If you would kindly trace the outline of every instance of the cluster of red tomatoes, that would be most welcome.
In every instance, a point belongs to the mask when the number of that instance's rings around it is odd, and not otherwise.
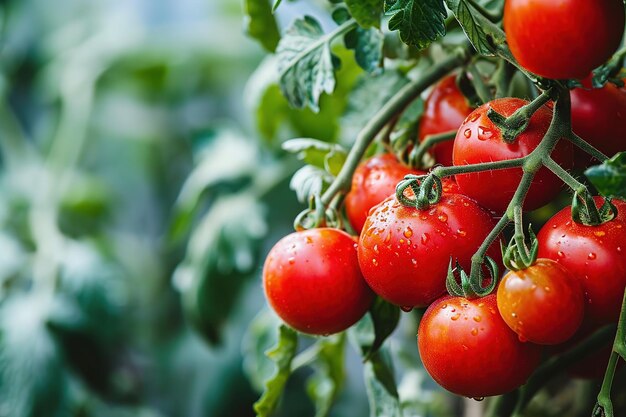
[[[446,295],[446,276],[452,259],[467,271],[474,255],[504,213],[522,178],[523,169],[513,168],[456,175],[443,180],[443,194],[439,202],[424,209],[402,205],[395,196],[396,185],[408,174],[420,174],[386,153],[362,162],[354,174],[352,188],[345,201],[346,215],[358,238],[338,229],[322,228],[295,232],[279,241],[268,255],[263,271],[264,287],[269,304],[286,323],[305,334],[326,335],[346,330],[366,313],[376,295],[408,312],[415,307],[428,307],[418,327],[418,348],[425,368],[440,385],[457,394],[476,398],[506,393],[523,384],[540,362],[543,345],[556,345],[555,351],[564,349],[564,343],[574,343],[601,326],[617,321],[626,283],[626,201],[612,200],[618,212],[612,220],[592,227],[572,221],[571,208],[564,208],[544,225],[537,237],[539,246],[538,259],[527,268],[508,272],[499,282],[495,293],[476,299]],[[454,75],[440,81],[428,97],[424,114],[420,122],[419,141],[430,135],[457,129],[455,141],[436,145],[431,151],[438,162],[457,166],[521,158],[530,154],[544,138],[552,118],[552,110],[545,105],[533,114],[526,129],[512,143],[504,140],[499,128],[486,116],[489,108],[508,117],[528,102],[515,98],[497,99],[472,110],[456,86]],[[603,38],[569,54],[575,42],[558,35],[563,45],[553,45],[554,36],[543,36],[536,26],[524,24],[526,1],[507,1],[504,22],[512,51],[523,66],[536,73],[551,78],[582,78],[611,54],[623,30],[623,8],[621,1],[607,2],[611,7],[588,10],[589,17],[605,12],[604,20],[620,24],[592,28],[589,32]],[[573,132],[610,156],[626,147],[618,141],[626,137],[626,89],[608,85],[600,89],[577,88],[571,92]],[[545,167],[537,172],[524,203],[524,211],[547,205],[563,187],[559,179]],[[569,141],[560,140],[551,157],[564,169],[589,165],[589,157],[573,149]],[[502,265],[498,238],[486,254]],[[545,60],[544,46],[552,54],[558,51],[559,59]],[[527,45],[536,36],[543,40],[534,48]],[[546,1],[546,16],[557,13]]]

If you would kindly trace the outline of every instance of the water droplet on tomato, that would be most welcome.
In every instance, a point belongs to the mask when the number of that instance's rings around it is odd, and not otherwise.
[[[524,343],[528,341],[528,339],[527,339],[523,336],[522,335],[518,335],[518,340],[523,343]]]
[[[480,322],[482,319],[482,317],[480,316],[474,316],[473,319],[475,322]]]
[[[462,229],[458,229],[457,232],[458,235],[462,237],[464,237],[468,234],[467,233],[466,231]]]
[[[378,262],[376,258],[374,258],[373,257],[372,262],[374,266],[378,266]]]
[[[449,318],[453,321],[455,321],[459,319],[461,315],[459,314],[461,313],[457,313],[452,316]]]
[[[411,263],[412,261],[413,266],[417,266],[418,263],[416,259],[411,259]]]
[[[445,223],[448,219],[448,216],[444,213],[440,213],[437,218],[438,218],[438,220]]]
[[[385,243],[389,243],[391,239],[391,233],[388,233],[385,238],[384,241]]]
[[[375,244],[373,248],[373,249],[376,254],[380,254],[378,253],[380,252],[377,244]]]
[[[563,258],[565,257],[565,255],[562,251],[558,251],[557,254],[558,257]]]
[[[478,305],[478,307],[483,307],[484,305],[483,301],[482,303],[481,301]]]
[[[479,125],[478,130],[478,139],[482,141],[484,141],[490,139],[493,135],[493,131],[485,127]]]
[[[545,286],[544,289],[546,292],[550,292],[551,290],[551,288],[547,286]]]
[[[413,230],[408,226],[403,233],[406,238],[411,238],[413,235]]]
[[[474,336],[478,335],[478,329],[476,328],[472,328],[471,330],[471,334]]]
[[[617,249],[617,252],[621,252],[622,250],[622,248],[621,247],[617,247],[616,251]]]
[[[597,256],[595,253],[591,252],[589,253],[587,258],[590,260],[595,260]]]
[[[311,244],[313,243],[313,239],[309,236],[306,237],[306,242],[307,244]]]
[[[536,290],[537,286],[538,285],[534,284],[531,286],[531,290],[534,290],[532,291]]]
[[[295,259],[294,257],[290,257],[289,259],[288,257],[288,263],[292,265],[295,263]]]
[[[514,312],[510,314],[512,315],[511,316],[514,318],[518,317],[516,316],[518,315]]]
[[[474,397],[473,400],[480,402],[484,400],[484,397]]]
[[[594,234],[596,237],[602,237],[606,235],[607,234],[603,231],[595,231]]]
[[[426,244],[428,242],[429,238],[428,234],[427,233],[423,233],[421,237],[421,242],[422,244]]]
[[[464,135],[466,138],[470,138],[471,136],[471,129],[467,129],[464,131]]]
[[[442,309],[446,309],[448,306],[448,305],[444,303],[441,307]]]
[[[471,122],[475,122],[480,116],[480,114],[476,112],[474,113],[470,116],[470,120]]]
[[[411,306],[403,306],[402,305],[401,310],[405,312],[409,312],[413,310],[413,307]]]
[[[557,224],[553,224],[552,227],[554,229],[558,228],[557,227]]]

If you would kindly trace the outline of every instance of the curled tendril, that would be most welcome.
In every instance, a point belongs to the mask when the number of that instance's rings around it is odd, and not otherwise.
[[[311,196],[309,203],[309,207],[297,215],[294,221],[294,229],[298,231],[311,229],[321,227],[343,228],[343,223],[342,218],[338,211],[333,207],[325,207],[318,194]]]
[[[530,224],[528,231],[530,243],[530,250],[525,242],[525,235],[514,235],[510,242],[506,247],[500,242],[502,254],[503,262],[506,268],[513,271],[525,269],[534,264],[538,255],[539,244],[536,235],[532,229]]]
[[[455,268],[452,267],[452,259],[450,260],[446,282],[446,288],[449,294],[453,296],[465,297],[469,299],[483,297],[490,294],[495,289],[498,279],[498,267],[495,261],[487,255],[482,263],[478,264],[473,264],[469,276],[463,269],[457,261],[455,261]],[[491,277],[490,283],[485,287],[483,287],[483,279],[482,266],[485,265]],[[455,271],[459,271],[460,283],[456,280]]]
[[[592,195],[588,192],[581,193],[575,192],[572,203],[572,219],[577,223],[590,226],[595,226],[610,221],[617,216],[618,210],[609,197],[605,197],[602,206],[598,209]]]
[[[396,197],[401,204],[408,207],[414,207],[421,210],[428,209],[431,205],[436,204],[440,201],[443,191],[441,178],[433,173],[425,175],[420,175],[408,174],[403,180],[399,182],[396,188]],[[406,196],[404,191],[409,187],[413,192],[413,198]]]

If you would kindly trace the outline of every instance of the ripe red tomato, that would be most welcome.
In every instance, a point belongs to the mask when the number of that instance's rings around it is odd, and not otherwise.
[[[509,46],[513,55],[523,67],[538,75],[552,79],[584,78],[591,70],[607,61],[620,45],[625,23],[623,0],[506,0],[504,11],[504,26]]]
[[[538,235],[539,245],[539,257],[553,259],[568,269],[582,284],[586,299],[586,318],[597,326],[617,321],[626,284],[626,203],[619,200],[612,200],[618,210],[618,216],[612,220],[599,226],[587,226],[576,223],[571,218],[571,208],[567,207],[559,212],[547,222]],[[601,203],[602,199],[596,198],[597,205]]]
[[[453,155],[454,165],[463,165],[512,159],[523,157],[531,153],[541,141],[550,124],[552,113],[545,105],[534,113],[526,130],[518,136],[514,143],[508,144],[502,138],[500,131],[487,116],[487,112],[490,108],[507,117],[528,102],[517,98],[503,98],[486,103],[472,112],[460,127],[455,138]],[[474,199],[483,206],[500,214],[505,211],[518,186],[523,174],[521,167],[499,170],[457,175],[456,180],[461,192]],[[541,168],[537,173],[527,196],[524,207],[527,211],[538,208],[548,203],[562,187],[562,182],[546,168]],[[572,168],[572,146],[568,141],[561,140],[552,154],[553,159],[565,168]]]
[[[444,78],[436,84],[426,100],[424,113],[420,122],[418,134],[418,139],[421,143],[426,136],[438,134],[458,129],[465,118],[473,110],[459,89],[456,84],[456,75],[451,75]],[[431,149],[437,163],[446,166],[452,165],[453,140],[434,145]]]
[[[497,295],[498,308],[502,317],[509,327],[519,335],[520,339],[539,344],[559,344],[571,338],[579,328],[584,315],[585,302],[582,287],[576,278],[572,277],[572,273],[555,261],[540,258],[532,265],[526,269],[508,272],[499,284]]]
[[[453,393],[464,396],[477,398],[503,394],[511,391],[525,383],[540,361],[541,349],[538,345],[520,342],[517,335],[505,324],[497,310],[496,296],[492,294],[482,298],[470,300],[460,297],[443,297],[432,304],[425,313],[420,323],[418,331],[418,345],[420,356],[425,368],[436,382]]]
[[[469,271],[472,256],[495,225],[491,216],[474,201],[467,197],[459,194],[444,194],[439,203],[425,210],[402,206],[394,196],[387,199],[373,210],[365,224],[358,247],[358,255],[360,267],[369,286],[380,296],[391,303],[404,307],[426,306],[446,292],[445,282],[451,257],[458,260],[462,267]],[[497,243],[490,248],[489,255],[498,261],[501,259]]]
[[[600,89],[578,88],[571,91],[572,109],[572,123],[573,131],[582,138],[609,156],[626,150],[626,88],[619,88],[609,83]],[[597,162],[580,149],[575,148],[575,162],[578,167],[583,168]],[[586,86],[590,86],[586,81]]]
[[[270,305],[283,321],[295,329],[305,333],[320,335],[331,334],[345,330],[360,319],[368,309],[374,297],[363,278],[358,266],[356,245],[352,237],[339,229],[321,228],[292,233],[279,241],[268,254],[263,271],[263,281],[266,297]]]
[[[345,201],[346,212],[350,223],[357,233],[361,231],[371,208],[378,204],[395,192],[396,186],[407,174],[425,174],[412,169],[400,163],[393,154],[382,154],[371,158],[361,163],[356,169],[352,179],[352,185],[351,190],[347,195]]]

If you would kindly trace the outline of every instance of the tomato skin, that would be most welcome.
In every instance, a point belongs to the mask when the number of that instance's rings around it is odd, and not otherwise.
[[[472,256],[495,225],[491,216],[474,201],[467,197],[459,194],[444,194],[439,203],[425,210],[402,206],[394,196],[387,199],[373,210],[367,220],[360,238],[358,249],[359,265],[368,284],[376,293],[389,302],[402,307],[426,306],[446,292],[445,282],[451,257],[458,259],[463,268],[469,271]],[[496,242],[487,253],[497,261],[502,260]]]
[[[539,246],[539,257],[555,260],[573,273],[583,286],[586,302],[585,319],[597,327],[605,324],[617,322],[626,283],[626,202],[614,198],[613,202],[618,210],[618,216],[612,220],[599,226],[584,226],[571,220],[571,208],[567,207],[551,218],[538,233]],[[603,199],[596,197],[596,204],[600,204]]]
[[[377,205],[390,195],[395,192],[396,185],[408,174],[424,174],[424,172],[414,170],[400,163],[393,154],[382,154],[371,158],[359,164],[353,176],[351,190],[346,196],[345,202],[346,212],[351,225],[358,234],[361,231],[371,208]]]
[[[418,134],[418,139],[421,143],[427,136],[444,133],[453,130],[457,130],[463,121],[472,111],[472,109],[456,84],[456,75],[451,75],[444,78],[438,83],[434,87],[425,102],[425,106],[424,113],[421,119]],[[431,151],[434,155],[436,162],[445,166],[452,166],[453,141],[451,140],[432,146]]]
[[[418,345],[420,356],[425,368],[435,381],[447,390],[459,395],[476,398],[503,394],[511,391],[524,384],[539,363],[541,355],[541,347],[531,343],[521,343],[516,335],[503,321],[497,309],[496,295],[492,294],[482,298],[470,300],[460,297],[443,297],[432,304],[425,313],[420,323],[418,331]]]
[[[593,69],[607,61],[620,45],[624,29],[624,6],[622,0],[506,0],[504,10],[504,26],[509,46],[513,55],[523,67],[538,75],[552,79],[583,78]],[[581,32],[586,37],[580,37]]]
[[[598,89],[584,88],[577,88],[571,91],[572,111],[572,126],[575,133],[595,147],[610,157],[621,151],[626,151],[626,88],[620,88],[608,82],[604,87]],[[575,162],[577,167],[584,168],[598,163],[582,150],[575,148]],[[589,87],[589,83],[583,83]]]
[[[514,143],[508,144],[503,139],[500,131],[486,115],[490,107],[504,116],[509,116],[528,102],[518,98],[504,98],[494,100],[481,106],[469,115],[458,130],[454,143],[453,159],[456,166],[513,159],[523,157],[531,153],[541,141],[547,130],[551,121],[552,113],[545,105],[534,113],[526,130],[518,136]],[[461,192],[474,199],[483,206],[499,214],[505,211],[521,180],[523,173],[520,167],[499,170],[457,175],[456,180]],[[524,210],[532,210],[548,203],[562,187],[562,182],[544,166],[537,172],[524,204]],[[572,168],[572,146],[567,140],[560,140],[551,157],[564,168]]]
[[[284,322],[300,332],[319,335],[333,334],[345,330],[360,319],[366,313],[373,300],[374,296],[364,280],[358,266],[356,245],[352,237],[339,229],[321,228],[292,233],[279,241],[271,250],[267,256],[263,271],[263,282],[266,298],[271,306]]]
[[[497,295],[498,308],[503,319],[511,329],[517,333],[522,339],[538,344],[547,344],[551,345],[562,343],[571,338],[579,328],[584,315],[585,303],[582,287],[579,281],[566,269],[558,263],[549,259],[538,258],[535,263],[526,269],[508,272],[499,284]]]

